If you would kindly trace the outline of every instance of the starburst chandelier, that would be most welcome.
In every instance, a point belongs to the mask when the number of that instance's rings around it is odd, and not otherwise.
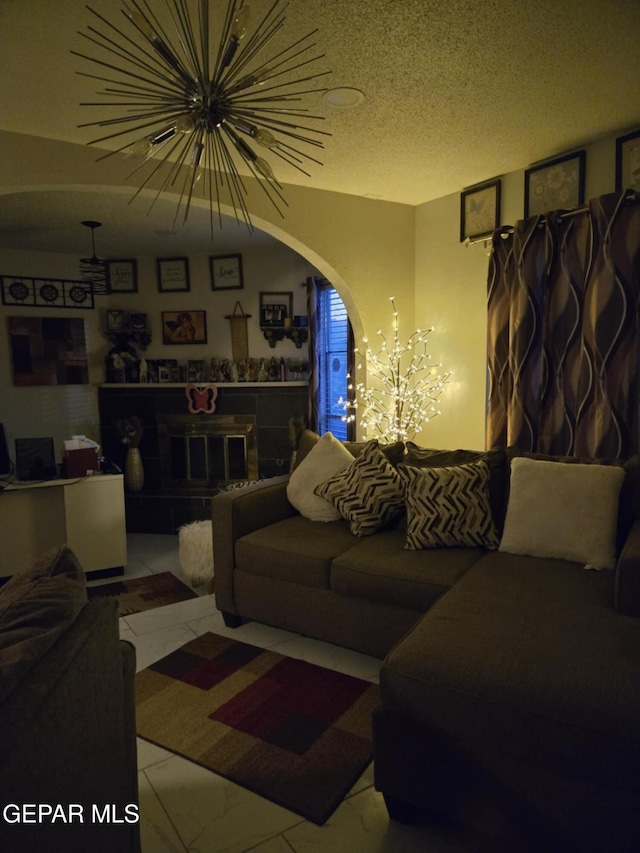
[[[284,27],[286,3],[275,0],[249,36],[250,8],[240,0],[229,0],[216,39],[209,0],[130,0],[122,6],[122,27],[110,22],[91,7],[86,7],[100,22],[80,34],[99,50],[93,55],[72,51],[77,56],[100,67],[98,73],[77,72],[106,84],[97,94],[104,100],[81,104],[88,107],[112,108],[109,117],[85,123],[81,127],[119,128],[88,142],[96,145],[114,140],[123,143],[99,159],[123,152],[139,160],[128,177],[136,174],[140,182],[133,199],[147,186],[157,191],[150,208],[165,190],[179,193],[173,228],[181,215],[186,223],[192,200],[198,194],[209,200],[212,237],[216,212],[221,226],[223,202],[231,204],[237,221],[243,221],[253,230],[246,200],[248,191],[242,175],[254,176],[281,217],[286,200],[271,163],[262,154],[267,152],[305,174],[308,162],[322,164],[311,153],[323,148],[322,137],[331,135],[315,126],[324,117],[312,114],[304,104],[311,95],[327,91],[314,83],[330,71],[309,72],[311,65],[324,57],[316,52],[315,30],[267,56],[266,48]]]

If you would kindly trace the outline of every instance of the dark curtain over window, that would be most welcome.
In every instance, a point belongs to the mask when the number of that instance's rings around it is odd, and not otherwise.
[[[517,222],[512,234],[495,233],[489,268],[488,293],[488,403],[486,445],[516,445],[524,450],[589,457],[626,457],[640,450],[638,431],[639,378],[640,206],[636,192],[606,194],[590,201],[586,212],[572,215],[559,211]]]

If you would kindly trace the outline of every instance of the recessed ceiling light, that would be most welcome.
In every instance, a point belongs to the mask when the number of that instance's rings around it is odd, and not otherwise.
[[[344,108],[348,108],[358,106],[364,101],[365,97],[364,93],[360,90],[349,87],[338,87],[324,92],[323,99],[325,103],[335,107]]]

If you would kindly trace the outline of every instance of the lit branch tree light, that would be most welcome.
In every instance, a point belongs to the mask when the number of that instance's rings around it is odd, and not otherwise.
[[[377,333],[382,342],[376,352],[369,346],[367,338],[362,339],[366,349],[364,355],[356,348],[356,357],[364,358],[367,365],[368,388],[361,381],[354,384],[348,375],[348,391],[355,395],[353,400],[338,399],[345,413],[341,420],[348,423],[359,419],[365,439],[377,438],[387,442],[411,440],[422,426],[441,413],[438,407],[439,400],[451,376],[451,372],[441,372],[442,364],[433,364],[426,350],[429,334],[434,331],[434,327],[424,330],[417,329],[404,344],[400,343],[398,313],[393,296],[390,298],[393,310],[393,336],[389,343],[380,329]]]

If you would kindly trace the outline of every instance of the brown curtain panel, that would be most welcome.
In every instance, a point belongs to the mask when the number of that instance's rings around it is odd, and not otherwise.
[[[640,208],[637,193],[612,193],[590,201],[587,212],[568,216],[562,210],[518,222],[511,233],[495,232],[488,277],[488,401],[486,446],[513,445],[529,451],[590,457],[625,457],[639,451],[638,420],[639,388]]]
[[[306,279],[307,291],[307,309],[309,333],[308,342],[309,375],[308,390],[308,425],[311,430],[317,431],[319,423],[319,376],[320,367],[316,343],[318,334],[318,324],[317,295],[319,283],[315,277],[311,276]]]

